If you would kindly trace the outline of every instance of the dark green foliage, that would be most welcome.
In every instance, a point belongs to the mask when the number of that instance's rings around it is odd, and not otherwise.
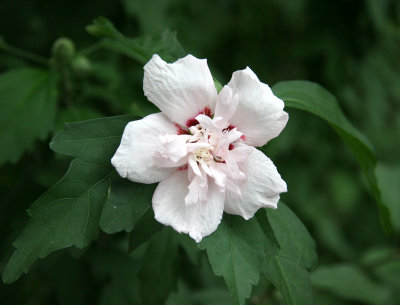
[[[400,4],[394,0],[383,1],[323,2],[316,0],[282,1],[245,1],[125,0],[105,2],[85,0],[73,4],[69,1],[14,0],[0,2],[0,254],[0,271],[5,282],[17,281],[11,284],[0,284],[0,304],[56,305],[61,304],[226,305],[313,304],[317,305],[396,304],[400,298],[400,264],[398,238],[400,223],[399,203],[400,63],[398,54],[400,21]],[[291,119],[282,134],[262,149],[274,162],[290,190],[281,196],[291,209],[281,203],[278,210],[261,210],[248,223],[239,217],[226,215],[216,233],[204,239],[199,250],[195,241],[157,223],[151,208],[151,196],[156,185],[140,185],[120,178],[109,163],[125,125],[132,117],[117,117],[71,124],[54,138],[49,149],[48,142],[68,122],[125,114],[137,117],[158,111],[142,94],[143,66],[154,52],[170,62],[188,53],[207,59],[218,89],[229,80],[233,71],[249,66],[263,82],[268,83],[285,101]],[[59,37],[68,37],[75,48],[70,54],[51,50]],[[383,234],[373,196],[378,203],[385,228],[392,222],[392,236]],[[281,82],[286,79],[307,79],[323,85],[338,99],[314,82]],[[318,250],[319,264],[316,260],[315,243]],[[335,136],[330,124],[341,137]]]
[[[62,154],[75,157],[66,175],[57,183],[32,204],[28,211],[31,219],[14,244],[17,249],[8,263],[2,275],[4,282],[13,282],[24,272],[28,272],[29,268],[38,258],[42,258],[56,250],[74,245],[79,248],[86,247],[98,234],[98,228],[103,205],[110,195],[111,177],[116,173],[110,162],[112,156],[119,144],[124,127],[133,118],[126,116],[102,119],[66,125],[66,130],[58,134],[51,143],[53,150]]]
[[[380,192],[375,175],[376,158],[370,143],[361,133],[356,130],[346,118],[339,107],[335,97],[319,85],[305,81],[285,81],[277,84],[272,88],[274,93],[279,97],[285,101],[285,106],[300,109],[311,113],[324,119],[335,129],[345,142],[351,149],[358,160],[364,172],[372,192],[379,206],[381,216],[382,224],[388,233],[391,231],[390,213],[387,206],[382,201]]]
[[[262,268],[264,274],[274,285],[281,293],[286,303],[292,305],[296,304],[300,305],[313,304],[313,296],[308,271],[317,265],[317,256],[315,243],[305,227],[292,211],[280,201],[279,208],[275,211],[268,211],[268,218],[280,246],[279,250],[267,243],[265,247],[266,256]]]
[[[31,68],[22,68],[12,70],[0,75],[0,142],[7,146],[7,149],[3,148],[0,152],[0,166],[7,161],[16,162],[26,150],[31,149],[35,140],[40,139],[45,139],[53,128],[55,121],[55,117],[57,106],[57,93],[55,83],[54,74],[39,69]]]
[[[259,225],[255,219],[245,221],[238,216],[225,215],[216,232],[210,236],[205,238],[200,245],[201,249],[206,249],[208,257],[216,275],[223,276],[230,291],[237,304],[244,304],[246,299],[251,295],[251,286],[258,283],[260,268],[264,254],[264,235]]]

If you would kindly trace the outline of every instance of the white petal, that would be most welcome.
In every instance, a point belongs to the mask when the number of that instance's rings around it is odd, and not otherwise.
[[[288,114],[283,110],[284,106],[283,101],[276,97],[271,90],[269,86],[259,81],[256,75],[248,67],[244,70],[234,72],[231,80],[228,85],[232,88],[233,94],[237,94],[239,101],[236,111],[230,121],[231,125],[235,126],[244,134],[246,143],[253,146],[263,146],[271,139],[279,135],[285,126],[288,120]]]
[[[164,179],[177,169],[172,168],[160,167],[158,163],[155,159],[155,155],[161,146],[160,135],[163,135],[176,133],[176,128],[169,120],[166,116],[161,113],[156,113],[147,116],[140,120],[130,122],[125,128],[120,145],[111,161],[121,177],[137,182],[144,183],[152,183],[160,181]]]
[[[218,98],[215,111],[215,117],[221,117],[225,119],[228,123],[236,111],[239,100],[239,96],[236,94],[234,94],[232,88],[226,85],[225,85],[218,95]]]
[[[224,194],[220,192],[211,180],[208,184],[208,200],[204,203],[185,206],[185,197],[188,191],[188,187],[189,183],[187,171],[178,171],[165,180],[161,182],[156,189],[152,200],[155,217],[162,224],[171,226],[177,231],[181,233],[188,233],[196,242],[200,242],[202,238],[209,235],[215,231],[222,219],[223,209]]]
[[[224,211],[230,214],[241,215],[243,218],[248,219],[252,217],[258,209],[262,207],[277,208],[280,193],[288,191],[285,181],[283,181],[272,161],[261,152],[253,147],[250,147],[252,151],[245,162],[239,164],[240,169],[245,173],[247,177],[241,188],[241,198],[231,192],[226,192],[226,197]]]
[[[173,121],[183,126],[186,126],[187,121],[194,118],[207,107],[214,110],[217,97],[217,93],[214,84],[206,59],[198,59],[191,55],[189,55],[171,64],[166,63],[158,55],[154,55],[152,59],[144,66],[144,92],[148,99]]]

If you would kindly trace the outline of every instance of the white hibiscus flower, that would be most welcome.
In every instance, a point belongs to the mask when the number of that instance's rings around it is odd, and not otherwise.
[[[180,233],[187,233],[197,242],[217,229],[224,212],[241,216],[245,219],[251,218],[260,207],[277,208],[280,193],[287,191],[287,187],[271,160],[253,146],[264,146],[269,140],[279,135],[288,121],[288,114],[283,111],[284,102],[275,96],[267,85],[259,81],[257,77],[249,68],[234,72],[231,81],[217,94],[211,74],[205,59],[198,59],[189,55],[171,64],[164,62],[157,54],[144,66],[144,92],[148,99],[159,108],[162,112],[149,115],[140,120],[130,122],[125,128],[120,145],[111,162],[122,177],[141,183],[159,183],[151,200],[156,219],[162,224],[171,226]]]

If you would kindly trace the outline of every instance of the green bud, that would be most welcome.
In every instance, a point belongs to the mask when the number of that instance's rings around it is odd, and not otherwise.
[[[92,24],[94,25],[90,25],[86,26],[86,30],[89,34],[93,36],[98,37],[102,36],[103,32],[103,30],[96,25]]]
[[[53,57],[57,63],[65,64],[69,64],[71,62],[75,55],[75,47],[74,43],[71,39],[63,37],[57,39],[54,43],[52,47],[52,53]]]
[[[112,36],[112,32],[113,28],[115,30],[113,25],[110,21],[105,18],[100,16],[94,20],[93,19],[93,24],[86,26],[86,31],[91,35],[96,37],[107,36]]]
[[[74,59],[72,63],[72,67],[75,72],[79,74],[85,74],[91,71],[92,68],[91,63],[87,57],[79,55],[75,58]]]

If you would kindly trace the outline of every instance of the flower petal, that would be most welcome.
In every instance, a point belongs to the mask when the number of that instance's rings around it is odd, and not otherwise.
[[[220,192],[212,181],[208,180],[208,198],[205,203],[189,205],[185,205],[185,197],[188,192],[188,187],[189,183],[187,170],[182,171],[178,171],[160,183],[156,189],[152,200],[155,217],[162,224],[171,226],[177,231],[181,233],[188,233],[196,242],[200,242],[202,238],[209,235],[215,231],[222,219],[223,210],[224,194]]]
[[[144,92],[148,99],[173,121],[183,126],[186,126],[187,121],[194,118],[207,107],[214,110],[217,97],[217,93],[206,59],[198,59],[191,55],[189,55],[171,64],[166,63],[157,55],[153,55],[152,59],[144,66]]]
[[[238,95],[233,93],[233,92],[232,88],[227,85],[225,85],[219,93],[215,111],[215,117],[221,117],[225,120],[229,122],[232,117],[236,111],[239,100]]]
[[[276,97],[271,90],[269,86],[259,81],[257,77],[251,69],[248,67],[244,70],[234,72],[228,85],[232,88],[233,94],[238,96],[239,103],[233,116],[230,121],[232,125],[238,127],[239,131],[243,132],[247,144],[253,146],[263,146],[271,139],[279,135],[285,126],[288,120],[288,114],[283,110],[284,106],[283,101]]]
[[[154,183],[163,180],[176,170],[175,168],[160,167],[156,160],[155,155],[161,145],[160,139],[160,135],[176,133],[176,128],[163,113],[156,113],[147,116],[140,120],[130,122],[125,128],[120,145],[112,159],[111,162],[118,172],[123,178],[127,178],[133,181],[143,183]]]
[[[247,177],[243,184],[241,191],[241,196],[236,195],[232,192],[227,191],[226,195],[224,211],[231,214],[239,215],[246,219],[249,219],[254,216],[255,212],[262,207],[277,208],[280,193],[288,191],[285,181],[281,177],[272,161],[261,152],[253,147],[250,147],[252,151],[245,162],[239,164],[241,171],[245,173]]]

